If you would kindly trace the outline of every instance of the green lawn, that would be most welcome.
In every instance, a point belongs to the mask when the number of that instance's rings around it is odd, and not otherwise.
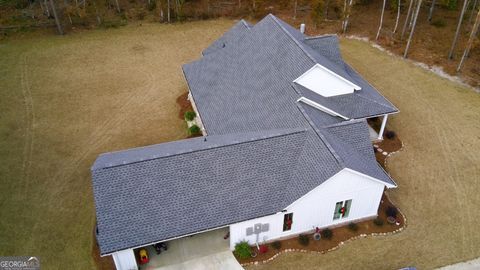
[[[198,58],[202,49],[232,25],[233,21],[219,20],[173,25],[148,24],[134,25],[112,30],[96,30],[59,37],[35,35],[0,43],[0,193],[0,255],[39,255],[45,269],[91,269],[95,267],[91,255],[94,211],[89,168],[99,153],[179,139],[186,136],[184,123],[177,117],[178,109],[174,99],[187,89],[180,67],[182,63]],[[405,141],[405,149],[389,161],[388,168],[399,185],[398,189],[389,192],[392,199],[407,216],[408,228],[395,236],[361,239],[348,244],[336,251],[324,255],[296,253],[282,255],[271,263],[250,269],[393,269],[413,264],[424,270],[480,256],[480,232],[477,228],[480,182],[480,95],[379,51],[360,41],[342,40],[342,50],[346,60],[396,105],[402,112],[391,118],[388,125]]]

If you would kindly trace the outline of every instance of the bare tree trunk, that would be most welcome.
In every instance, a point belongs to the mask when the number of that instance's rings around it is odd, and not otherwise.
[[[121,12],[118,0],[115,0],[117,11],[119,14]]]
[[[437,0],[432,0],[432,3],[430,8],[428,17],[428,21],[431,21],[432,19],[434,9],[436,1]]]
[[[293,19],[296,19],[297,11],[297,0],[295,0],[294,3],[294,12]]]
[[[414,0],[410,0],[409,7],[407,12],[407,16],[406,16],[404,25],[402,30],[401,39],[402,41],[405,34],[407,27],[408,23],[411,13]]]
[[[397,33],[396,32],[398,26],[400,15],[401,4],[401,0],[398,0],[397,15],[395,24],[394,28],[393,33]]]
[[[349,20],[350,13],[351,11],[351,7],[353,3],[353,0],[349,0],[348,8],[346,4],[348,2],[345,0],[345,6],[344,10],[347,12],[345,18],[343,25],[343,33],[345,33],[347,29]]]
[[[453,57],[454,52],[460,31],[460,30],[464,15],[467,5],[468,0],[464,0],[464,2],[459,19],[457,26],[456,32],[452,44],[451,48],[449,52],[448,59],[452,59]]]
[[[167,0],[167,22],[169,23],[171,22],[171,18],[170,9],[171,8],[170,4],[170,0]]]
[[[98,25],[101,25],[102,23],[102,21],[98,12],[97,6],[96,5],[96,1],[93,1],[94,9],[95,9],[96,17]]]
[[[324,15],[324,19],[327,20],[328,20],[328,12],[330,1],[331,0],[326,0]]]
[[[180,16],[180,12],[179,8],[180,4],[179,0],[175,0],[175,6],[176,20],[178,21]]]
[[[241,0],[239,0],[238,3],[238,7],[240,10],[241,6]]]
[[[469,19],[469,24],[471,23],[473,16],[474,15],[477,3],[477,0],[474,0],[474,1],[471,13]]]
[[[54,16],[55,22],[56,23],[59,34],[62,35],[64,34],[63,30],[58,17],[57,14],[54,2],[54,0],[50,0],[50,3],[52,10]]]
[[[50,14],[49,7],[47,6],[49,6],[47,2],[47,0],[44,0],[45,12],[45,16],[46,14],[47,18],[50,18],[51,15]]]
[[[384,14],[384,12],[386,4],[386,0],[383,0],[382,12],[381,13],[380,23],[376,36],[376,40],[378,40],[382,26],[383,22]]]
[[[457,72],[459,72],[461,69],[463,65],[465,60],[468,56],[473,43],[473,41],[476,35],[476,33],[478,30],[480,23],[480,10],[479,10],[476,17],[475,22],[472,29],[470,36],[460,62],[457,68]]]
[[[417,20],[421,5],[422,1],[423,0],[419,0],[418,3],[415,13],[412,27],[407,43],[407,45],[404,54],[404,58],[407,58],[408,52],[415,29],[416,24]]]
[[[253,4],[252,4],[253,6],[253,10],[257,9],[256,8],[256,2],[257,1],[253,0]]]

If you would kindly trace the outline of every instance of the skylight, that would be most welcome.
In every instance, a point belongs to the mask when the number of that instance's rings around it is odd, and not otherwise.
[[[360,90],[362,88],[347,80],[326,68],[318,64],[316,64],[309,70],[293,81],[322,96],[328,97],[352,93],[356,90]]]

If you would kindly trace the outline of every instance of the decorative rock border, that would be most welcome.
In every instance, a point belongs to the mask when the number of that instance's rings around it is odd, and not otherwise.
[[[384,164],[383,164],[386,169],[387,167],[387,161],[389,158],[391,156],[402,151],[405,147],[404,141],[399,139],[401,143],[401,148],[396,151],[388,153],[389,154],[385,157]]]
[[[300,249],[287,249],[280,251],[269,258],[265,260],[246,263],[241,263],[241,267],[256,265],[260,264],[264,264],[272,261],[282,254],[292,252],[323,254],[339,249],[342,246],[347,243],[358,239],[370,237],[383,236],[393,235],[402,231],[407,227],[407,219],[401,210],[397,207],[398,212],[402,215],[404,222],[403,226],[391,232],[381,233],[361,234],[357,236],[352,237],[344,241],[339,242],[338,245],[326,250],[321,251],[317,251]],[[385,158],[384,163],[384,167],[386,168],[389,157],[403,150],[405,146],[402,140],[400,140],[401,144],[401,148],[393,152],[389,152]],[[388,194],[384,193],[388,200],[392,202]],[[379,146],[376,147],[380,151]]]
[[[260,264],[264,264],[272,261],[282,254],[293,252],[307,253],[322,254],[333,251],[338,249],[345,244],[358,239],[370,237],[382,236],[386,236],[396,234],[404,230],[407,226],[407,220],[404,214],[397,207],[397,209],[402,216],[404,221],[403,226],[391,232],[380,233],[362,234],[350,238],[344,241],[339,242],[338,245],[326,250],[321,251],[317,251],[301,249],[287,249],[280,251],[269,258],[265,260],[246,263],[241,264],[242,267],[256,265]],[[387,194],[385,192],[385,196],[391,201]]]

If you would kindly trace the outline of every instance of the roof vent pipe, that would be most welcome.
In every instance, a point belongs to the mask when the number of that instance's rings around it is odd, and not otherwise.
[[[300,31],[303,35],[305,32],[305,25],[303,22],[300,26]]]

